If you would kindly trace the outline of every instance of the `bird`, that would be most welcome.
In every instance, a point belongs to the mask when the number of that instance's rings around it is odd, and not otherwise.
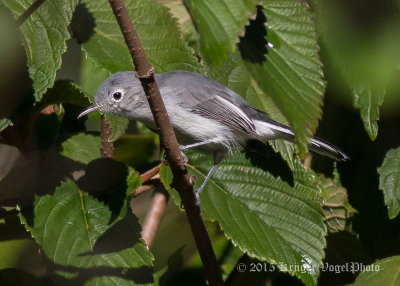
[[[270,140],[282,139],[295,144],[295,134],[289,127],[268,117],[266,113],[250,105],[238,94],[221,83],[193,72],[178,70],[155,75],[162,98],[182,152],[188,149],[195,149],[205,154],[213,156],[214,162],[201,185],[195,192],[198,198],[212,174],[225,155],[230,155],[233,151],[243,150],[249,140],[258,140],[265,144]],[[140,81],[132,70],[115,73],[106,79],[98,88],[93,104],[79,114],[78,119],[93,111],[112,114],[141,122],[152,130],[158,130]],[[345,161],[350,158],[341,150],[332,144],[317,137],[311,137],[309,149],[314,152],[328,157],[338,161]],[[182,153],[186,163],[188,158]]]

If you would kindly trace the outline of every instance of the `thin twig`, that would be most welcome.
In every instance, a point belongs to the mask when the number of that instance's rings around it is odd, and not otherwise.
[[[155,176],[159,171],[161,166],[162,166],[162,163],[159,163],[158,165],[149,170],[142,174],[141,175],[142,183],[144,183]]]
[[[103,115],[102,114],[101,121],[101,144],[102,142],[101,151],[102,157],[111,158],[113,157],[114,153],[114,147],[113,142],[109,142],[108,140],[111,134],[112,130],[109,121],[105,119]]]
[[[305,157],[302,161],[303,165],[308,169],[311,169],[312,155],[312,153],[308,152],[305,156]]]
[[[153,242],[158,228],[161,220],[166,209],[169,196],[168,192],[167,192],[162,184],[161,184],[156,187],[155,193],[152,200],[151,206],[146,216],[145,220],[143,224],[142,237],[148,247],[151,248]]]
[[[151,179],[147,181],[141,186],[138,187],[134,193],[134,196],[138,196],[143,193],[147,191],[155,188],[162,184],[158,174]]]
[[[171,124],[159,91],[155,77],[153,68],[148,61],[134,26],[127,11],[123,0],[108,0],[111,6],[132,57],[137,76],[140,80],[143,87],[156,123],[158,127],[157,131],[159,132],[173,175],[173,181],[172,185],[178,192],[182,200],[196,243],[203,264],[204,270],[210,285],[224,285],[221,273],[201,214],[200,208],[196,203],[196,198],[193,189],[193,182],[184,165],[184,160],[180,150]]]
[[[31,5],[23,14],[18,17],[17,22],[18,26],[22,25],[29,16],[35,11],[43,4],[45,0],[36,0],[35,2],[31,4]]]

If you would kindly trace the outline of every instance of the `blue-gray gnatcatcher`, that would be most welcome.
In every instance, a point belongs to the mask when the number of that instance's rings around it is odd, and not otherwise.
[[[179,143],[184,145],[180,146],[180,150],[195,149],[214,156],[214,163],[196,194],[200,194],[224,154],[243,149],[248,140],[254,139],[264,142],[275,139],[283,139],[291,142],[295,140],[294,133],[286,126],[271,119],[263,112],[252,107],[236,93],[220,83],[195,73],[184,71],[174,71],[156,75],[157,82],[171,122]],[[128,71],[114,74],[105,80],[98,89],[93,105],[84,110],[77,118],[96,110],[140,121],[155,131],[156,125],[143,89],[139,79],[135,78],[134,72]],[[315,137],[310,139],[310,150],[337,160],[343,161],[350,158],[338,148],[329,143]]]

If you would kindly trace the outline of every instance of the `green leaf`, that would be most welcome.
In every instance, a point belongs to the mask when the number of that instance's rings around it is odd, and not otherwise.
[[[364,265],[365,269],[357,278],[355,282],[351,285],[368,286],[374,286],[378,285],[393,286],[400,284],[400,256],[393,256],[377,261],[371,265]]]
[[[55,0],[53,1],[46,1],[20,26],[23,37],[23,42],[28,59],[29,73],[33,81],[34,94],[37,101],[39,101],[48,88],[54,85],[57,70],[61,67],[62,55],[66,50],[66,42],[70,37],[67,28],[71,21],[73,12],[78,2],[77,0],[70,1],[64,0]],[[22,14],[34,1],[32,0],[3,0],[4,4],[11,10],[16,18]]]
[[[128,118],[116,116],[111,114],[104,114],[105,118],[110,122],[112,131],[110,136],[108,139],[109,143],[115,141],[124,133],[128,126],[129,122]]]
[[[82,191],[71,181],[67,180],[60,185],[53,194],[35,198],[34,205],[34,218],[33,225],[28,225],[24,218],[25,225],[41,248],[45,255],[50,259],[57,274],[62,276],[71,284],[100,285],[148,285],[153,282],[152,267],[153,257],[143,242],[140,235],[141,229],[137,219],[125,203],[116,219],[110,224],[111,213],[110,209],[102,203]]]
[[[0,132],[7,128],[8,126],[12,126],[13,124],[14,123],[10,120],[6,118],[2,118],[4,119],[0,119]]]
[[[375,90],[371,87],[365,87],[360,85],[353,88],[353,92],[354,106],[360,110],[360,114],[365,128],[371,140],[373,140],[377,137],[378,131],[379,110],[380,107],[383,103],[384,97],[386,92],[385,89]]]
[[[400,147],[389,150],[386,154],[383,162],[381,167],[378,168],[378,172],[380,176],[379,181],[379,188],[383,191],[385,203],[387,205],[389,214],[389,218],[393,219],[399,215],[400,209]]]
[[[291,127],[295,133],[301,155],[306,153],[308,142],[308,137],[312,136],[315,131],[321,115],[322,98],[325,90],[322,67],[319,57],[313,17],[306,2],[294,0],[287,1],[273,0],[263,0],[264,12],[266,18],[266,38],[273,48],[266,47],[265,39],[261,38],[263,26],[263,14],[260,12],[256,21],[252,21],[240,46],[242,54],[246,61],[246,66],[260,87],[265,93],[270,95],[278,107],[289,122]]]
[[[114,159],[125,163],[133,167],[138,168],[155,160],[154,152],[156,149],[157,145],[155,144],[156,136],[153,132],[150,134],[127,134],[120,137],[118,141],[115,142]]]
[[[142,179],[140,175],[137,171],[132,168],[128,167],[128,174],[126,182],[127,182],[127,188],[126,195],[128,196],[133,195],[137,188],[142,185]]]
[[[137,31],[147,57],[157,73],[181,69],[200,72],[201,67],[193,52],[182,39],[176,19],[172,17],[167,8],[158,2],[149,0],[126,0],[125,4]],[[100,1],[84,1],[90,13],[92,13],[96,21],[94,29],[94,34],[83,44],[83,48],[89,58],[93,60],[96,64],[111,73],[123,70],[133,70],[132,60],[124,40],[122,34],[107,0]]]
[[[101,143],[101,138],[98,136],[88,135],[90,134],[79,133],[79,134],[72,136],[62,143],[61,145],[63,149],[61,154],[65,156],[81,163],[86,164],[93,160],[101,157],[101,151],[100,153]]]
[[[204,217],[210,220],[217,220],[227,237],[244,252],[255,258],[272,263],[277,265],[281,271],[286,271],[300,278],[305,283],[314,285],[319,274],[319,266],[324,255],[326,229],[321,207],[321,194],[312,174],[297,160],[294,175],[295,182],[294,187],[290,187],[287,183],[258,168],[253,166],[243,154],[236,153],[221,162],[205,188],[201,196],[201,206]],[[197,153],[187,152],[189,159],[188,167],[191,174],[198,177],[195,187],[200,185],[212,164],[212,159]],[[167,167],[163,167],[159,174],[167,187],[171,181],[172,177]],[[180,205],[180,199],[175,192],[171,192],[172,197]],[[297,269],[293,266],[297,264]]]
[[[396,81],[398,76],[395,71],[400,61],[400,40],[398,33],[400,26],[397,18],[390,19],[388,18],[384,25],[380,25],[378,29],[370,29],[363,25],[359,25],[357,21],[352,17],[348,17],[348,9],[334,1],[312,1],[314,10],[316,13],[319,31],[321,36],[321,40],[326,54],[337,69],[333,72],[341,75],[340,81],[346,84],[346,88],[350,88],[353,98],[354,106],[360,110],[360,114],[366,130],[371,140],[375,140],[378,130],[377,120],[379,119],[379,109],[383,102],[385,96],[389,96],[390,92],[386,95],[386,90],[390,89],[391,81]],[[338,23],[341,23],[342,28],[338,29]]]
[[[251,105],[267,113],[267,116],[282,123],[288,125],[287,121],[275,104],[270,96],[262,91],[246,68],[245,64],[241,59],[238,49],[233,54],[220,65],[216,67],[211,65],[207,66],[208,75],[215,80],[227,86],[239,94]],[[289,166],[293,171],[294,167],[294,154],[295,148],[293,144],[283,140],[268,141],[275,151],[279,151],[282,156],[287,162]]]
[[[80,78],[80,84],[82,88],[89,96],[92,102],[96,94],[97,90],[101,84],[109,75],[106,71],[101,68],[96,66],[93,61],[83,56],[81,61]]]
[[[40,101],[34,106],[33,113],[38,113],[47,106],[54,104],[64,103],[68,103],[73,104],[79,106],[85,106],[89,105],[89,99],[86,93],[81,90],[79,86],[78,86],[72,82],[63,80],[59,80],[55,82],[53,87],[47,90],[47,91]]]
[[[254,18],[256,13],[256,6],[259,0],[185,0],[184,3],[189,10],[200,36],[201,51],[204,58],[207,62],[214,64],[221,64],[235,48],[236,43],[239,41],[239,35],[243,35],[244,31],[244,27],[248,22],[249,18]]]

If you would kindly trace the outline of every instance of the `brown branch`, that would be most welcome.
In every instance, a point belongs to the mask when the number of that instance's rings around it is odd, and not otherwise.
[[[196,198],[193,189],[193,182],[184,165],[184,161],[181,153],[171,124],[159,91],[155,77],[153,67],[149,64],[134,26],[127,11],[123,0],[109,0],[109,1],[121,30],[132,57],[137,76],[140,80],[142,84],[157,126],[173,175],[173,181],[172,185],[178,192],[185,208],[186,212],[203,265],[204,270],[210,285],[224,285],[221,273],[201,214],[200,208],[196,203]]]
[[[22,15],[18,17],[17,22],[18,26],[22,25],[29,16],[35,11],[43,4],[45,0],[36,0],[35,2],[31,4],[31,5]]]
[[[101,151],[102,157],[111,158],[113,157],[114,153],[114,147],[113,142],[109,142],[108,140],[110,137],[112,130],[109,121],[105,119],[103,115],[102,114],[101,121],[101,144],[102,142]]]
[[[155,193],[152,200],[151,206],[146,216],[145,220],[143,224],[142,237],[148,247],[151,248],[153,242],[159,225],[167,206],[169,195],[162,184],[159,184],[156,188]]]

